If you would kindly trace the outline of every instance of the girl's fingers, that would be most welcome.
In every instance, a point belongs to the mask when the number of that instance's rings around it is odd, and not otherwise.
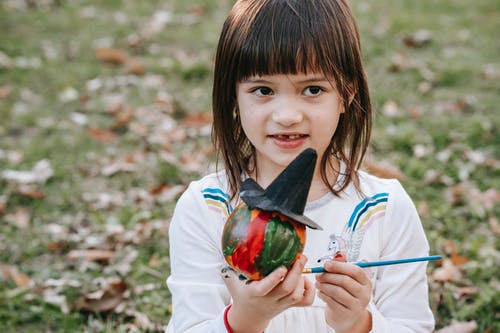
[[[366,286],[359,283],[358,281],[347,275],[338,274],[334,273],[328,273],[324,274],[319,274],[316,276],[317,284],[317,288],[320,289],[320,286],[336,286],[348,292],[351,296],[356,297],[362,293]]]
[[[326,303],[328,308],[333,312],[339,314],[345,313],[350,310],[344,305],[328,295],[318,290],[318,297]]]
[[[253,281],[242,279],[239,273],[230,268],[224,268],[221,273],[223,280],[232,296],[239,294],[243,291],[249,295],[247,296],[264,296],[268,294],[283,280],[286,275],[287,271],[285,267],[279,267],[265,278],[259,281]]]
[[[270,274],[263,279],[259,281],[253,281],[247,286],[253,290],[252,294],[255,296],[264,296],[270,294],[283,280],[287,274],[287,269],[284,267],[279,267]]]
[[[300,302],[295,305],[300,306],[308,306],[312,304],[314,300],[316,292],[314,285],[309,279],[304,277],[304,289],[303,298]]]
[[[366,285],[372,282],[371,281],[365,271],[361,268],[357,266],[352,264],[335,261],[330,260],[325,263],[324,267],[327,272],[340,274],[342,275],[346,275],[357,281],[359,284]]]
[[[307,256],[306,258],[303,254],[294,264],[287,274],[285,278],[281,283],[272,293],[275,298],[281,299],[290,295],[295,292],[299,292],[296,290],[300,282],[303,286],[303,282],[301,282],[302,276],[302,271],[307,261]]]
[[[343,287],[338,285],[327,283],[316,283],[316,287],[319,292],[325,296],[330,298],[335,302],[340,304],[346,308],[352,308],[360,302],[355,295],[353,295]]]

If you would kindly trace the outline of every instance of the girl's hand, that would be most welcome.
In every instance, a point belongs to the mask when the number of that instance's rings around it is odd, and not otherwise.
[[[316,274],[316,287],[318,290],[318,295],[326,304],[325,316],[328,324],[334,328],[337,333],[346,332],[368,332],[371,328],[371,314],[367,311],[367,306],[370,300],[372,290],[371,281],[363,269],[355,265],[336,261],[327,261],[324,266],[327,273]]]
[[[228,272],[223,274],[223,278],[233,299],[233,304],[228,313],[228,322],[234,332],[262,332],[267,326],[270,320],[277,315],[288,308],[294,306],[307,306],[313,303],[315,293],[313,284],[301,274],[307,259],[304,255],[301,258],[295,262],[291,269],[287,272],[286,268],[280,267],[263,279],[259,281],[240,280],[237,274]]]

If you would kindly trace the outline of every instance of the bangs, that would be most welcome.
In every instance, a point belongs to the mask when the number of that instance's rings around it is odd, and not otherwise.
[[[240,32],[241,42],[240,53],[237,59],[237,81],[244,80],[252,76],[271,75],[275,74],[322,73],[331,78],[337,77],[334,55],[325,42],[332,39],[331,35],[327,37],[327,32],[331,32],[331,29],[318,19],[319,15],[315,14],[320,8],[305,1],[296,1],[293,6],[290,1],[268,1],[253,19],[249,18],[252,23]]]

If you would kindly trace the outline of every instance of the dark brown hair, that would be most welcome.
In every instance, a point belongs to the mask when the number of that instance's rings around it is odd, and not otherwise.
[[[372,116],[370,100],[366,78],[362,63],[358,29],[346,0],[238,0],[224,22],[218,45],[215,60],[213,92],[213,110],[214,118],[212,138],[218,155],[224,162],[232,196],[238,194],[242,173],[251,173],[249,163],[255,152],[253,147],[246,137],[238,118],[236,92],[236,83],[254,75],[289,74],[319,72],[331,79],[343,101],[344,113],[340,114],[339,124],[320,163],[322,180],[336,196],[352,181],[359,191],[358,169],[364,157],[370,138]],[[331,155],[343,161],[347,165],[340,186],[334,187],[327,179],[327,169]]]

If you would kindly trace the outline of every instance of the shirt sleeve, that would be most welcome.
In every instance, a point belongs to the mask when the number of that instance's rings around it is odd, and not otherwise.
[[[226,333],[223,318],[224,309],[230,303],[230,295],[220,275],[220,271],[225,262],[220,249],[220,237],[223,226],[220,220],[216,218],[214,213],[210,212],[199,189],[192,183],[178,201],[170,224],[169,233],[170,258],[171,274],[166,281],[172,296],[172,314],[166,332],[185,333]]]
[[[372,333],[397,332],[401,333],[414,332],[432,332],[434,327],[434,317],[429,306],[427,277],[426,272],[427,262],[414,263],[386,266],[382,266],[377,269],[376,280],[374,286],[372,302],[369,306],[369,310],[372,314]],[[381,241],[381,260],[385,260],[414,257],[427,256],[429,252],[429,246],[418,214],[412,201],[399,182],[394,181],[394,189],[390,194],[386,216],[380,235]]]

